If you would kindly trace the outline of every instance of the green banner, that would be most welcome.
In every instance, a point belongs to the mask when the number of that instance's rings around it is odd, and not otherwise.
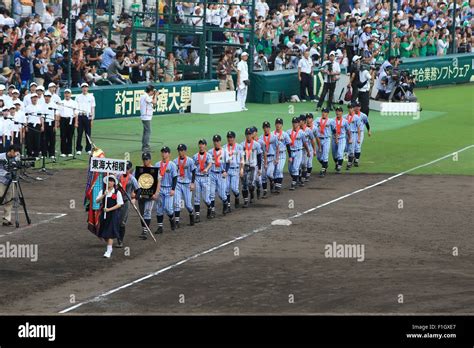
[[[135,84],[131,85],[120,85],[91,87],[89,92],[94,95],[96,102],[96,119],[114,118],[140,115],[140,98],[143,94],[148,84]],[[154,114],[156,115],[174,113],[179,113],[181,109],[183,112],[187,110],[191,102],[191,93],[214,90],[218,85],[218,80],[197,80],[195,81],[185,81],[166,83],[154,84],[160,94],[157,98],[157,103]],[[73,98],[82,92],[79,87],[72,90]]]
[[[414,58],[404,59],[402,64],[400,66],[401,69],[409,71],[416,79],[417,87],[424,87],[449,84],[462,83],[470,82],[473,77],[474,71],[473,67],[474,63],[474,54],[458,54],[452,55],[438,57]]]

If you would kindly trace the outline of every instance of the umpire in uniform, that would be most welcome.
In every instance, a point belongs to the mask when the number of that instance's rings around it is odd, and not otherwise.
[[[309,98],[309,100],[314,101],[313,86],[313,75],[314,77],[313,68],[313,64],[312,60],[309,56],[309,48],[304,52],[303,56],[298,63],[298,78],[300,82],[300,95],[301,101],[306,101],[307,95]]]

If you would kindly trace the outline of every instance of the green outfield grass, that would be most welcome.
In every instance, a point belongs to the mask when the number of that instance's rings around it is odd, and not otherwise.
[[[352,172],[375,173],[396,173],[430,161],[474,143],[474,85],[468,85],[417,90],[417,95],[423,109],[418,120],[407,116],[382,116],[377,112],[370,112],[370,122],[372,130],[372,137],[365,137],[360,168],[355,168]],[[227,131],[232,130],[236,132],[239,141],[243,141],[243,134],[246,127],[255,125],[260,128],[263,121],[268,120],[273,124],[275,117],[282,117],[285,123],[284,128],[288,130],[291,126],[291,118],[304,112],[313,112],[316,118],[314,103],[293,103],[268,105],[260,104],[249,104],[247,112],[217,115],[187,114],[177,114],[154,117],[152,124],[152,149],[153,160],[158,160],[160,155],[159,150],[165,144],[173,150],[172,156],[176,155],[176,146],[180,143],[187,144],[190,154],[194,154],[197,149],[197,143],[200,138],[204,138],[211,144],[212,135],[219,134],[224,138]],[[94,123],[92,134],[94,142],[105,151],[107,158],[123,158],[128,151],[134,164],[140,164],[142,127],[140,119],[136,117],[106,120],[99,120]],[[420,174],[453,174],[474,175],[474,147],[459,154],[457,160],[447,159],[414,172]],[[86,155],[81,155],[82,161],[69,161],[64,165],[56,165],[62,168],[85,168],[87,164]],[[315,159],[315,167],[319,169],[319,164]]]

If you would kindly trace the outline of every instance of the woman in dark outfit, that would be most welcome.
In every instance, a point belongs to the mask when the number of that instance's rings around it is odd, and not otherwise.
[[[110,258],[112,251],[113,240],[120,237],[120,208],[124,203],[122,195],[116,186],[117,186],[118,181],[114,176],[108,175],[103,180],[105,185],[103,190],[100,191],[96,199],[97,203],[104,201],[102,205],[103,209],[100,218],[100,224],[98,237],[104,239],[107,244],[107,248],[104,254],[104,258]]]

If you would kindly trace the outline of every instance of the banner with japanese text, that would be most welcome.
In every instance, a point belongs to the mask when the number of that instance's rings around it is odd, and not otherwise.
[[[473,80],[474,70],[474,54],[457,54],[455,55],[451,55],[439,57],[416,58],[408,59],[404,59],[400,67],[403,70],[407,70],[416,78],[416,87],[424,87],[460,83],[465,83]]]
[[[140,98],[145,92],[146,84],[127,85],[101,86],[91,87],[89,92],[94,95],[96,102],[96,119],[113,118],[135,116],[140,116]],[[186,112],[191,103],[191,94],[194,92],[200,92],[214,90],[218,85],[218,80],[198,80],[194,81],[181,81],[177,82],[153,84],[160,93],[157,97],[157,103],[154,113],[156,115],[173,113]],[[73,99],[82,92],[78,87],[72,91]]]

